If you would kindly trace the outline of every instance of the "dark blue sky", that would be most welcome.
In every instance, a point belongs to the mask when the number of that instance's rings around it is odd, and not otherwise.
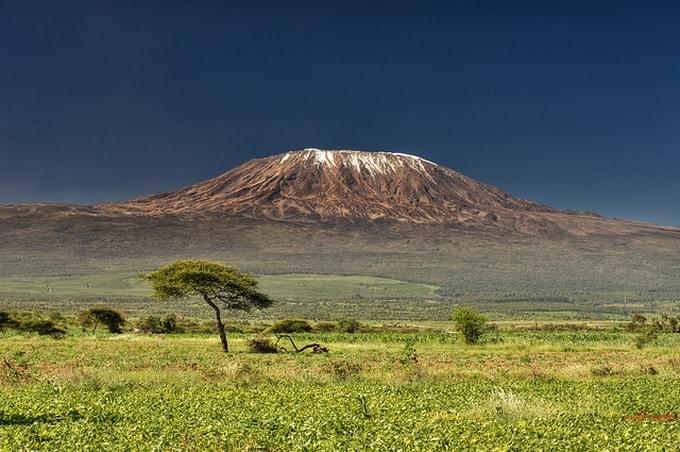
[[[606,215],[680,224],[680,10],[675,2],[448,2],[200,1],[194,2],[0,1],[0,202],[49,201],[90,203],[172,189],[214,176],[249,158],[306,147],[388,150],[418,154],[518,195],[565,208],[594,210]]]

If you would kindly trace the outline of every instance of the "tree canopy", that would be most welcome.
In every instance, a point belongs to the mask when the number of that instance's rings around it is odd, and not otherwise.
[[[155,298],[162,300],[186,298],[190,296],[200,296],[215,312],[216,324],[224,352],[228,351],[228,345],[221,317],[220,304],[226,309],[248,311],[254,308],[259,309],[269,307],[273,301],[266,295],[257,290],[257,282],[253,275],[241,271],[235,267],[216,262],[200,260],[180,260],[160,268],[156,271],[143,276],[151,282]]]
[[[125,323],[125,320],[119,312],[108,308],[92,308],[79,314],[79,322],[83,328],[93,327],[92,334],[95,334],[98,326],[101,323],[105,324],[111,333],[122,333],[122,327]]]

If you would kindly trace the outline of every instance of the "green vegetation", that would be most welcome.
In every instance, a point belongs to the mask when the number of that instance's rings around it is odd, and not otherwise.
[[[643,294],[635,291],[606,292],[594,297],[574,292],[570,297],[542,295],[542,291],[524,296],[509,283],[508,293],[503,294],[478,288],[479,292],[470,293],[469,278],[448,282],[460,286],[459,291],[416,282],[368,276],[282,274],[278,275],[257,275],[259,290],[278,301],[270,309],[249,313],[233,313],[236,318],[260,319],[303,318],[325,320],[335,320],[342,317],[381,320],[448,320],[453,305],[464,305],[488,313],[495,318],[520,319],[611,319],[624,320],[636,313],[648,316],[660,312],[680,314],[677,301],[661,292]],[[0,309],[42,309],[46,306],[66,312],[82,311],[96,304],[106,304],[133,316],[160,316],[175,313],[195,317],[209,317],[211,312],[206,310],[203,300],[190,299],[172,303],[149,303],[149,282],[140,280],[136,273],[124,272],[59,276],[0,277]]]
[[[350,318],[342,318],[337,321],[336,329],[341,332],[352,333],[358,332],[361,327],[361,323],[358,320]]]
[[[481,338],[484,331],[484,327],[487,320],[485,316],[482,315],[473,309],[465,307],[455,307],[452,312],[452,318],[454,321],[458,330],[462,333],[466,344],[477,344]]]
[[[247,342],[248,346],[248,350],[253,353],[275,353],[279,352],[279,349],[275,343],[268,337],[261,336],[257,336]]]
[[[149,316],[142,319],[138,322],[137,327],[141,332],[157,334],[168,334],[178,332],[177,315],[171,314],[164,317],[156,316]]]
[[[272,304],[272,300],[266,295],[257,291],[257,282],[251,274],[241,272],[234,267],[214,262],[195,260],[180,260],[162,267],[158,271],[142,276],[151,282],[154,293],[154,297],[160,300],[179,299],[185,299],[190,296],[198,296],[214,310],[215,322],[224,353],[229,351],[220,305],[229,310],[249,311],[254,308],[260,309],[268,307]]]
[[[260,290],[280,300],[316,300],[395,298],[403,299],[416,298],[438,298],[438,287],[425,284],[415,283],[380,277],[305,274],[281,274],[279,275],[260,275],[258,278]],[[135,297],[144,297],[148,295],[148,284],[138,278],[137,273],[126,272],[100,274],[89,274],[66,276],[36,276],[16,278],[0,278],[0,291],[8,294],[30,296],[73,297],[83,296],[94,297],[116,296]]]
[[[110,450],[302,450],[563,449],[655,450],[676,447],[680,396],[680,328],[674,301],[628,289],[611,293],[597,302],[584,293],[556,297],[543,290],[528,296],[510,285],[507,294],[491,290],[470,295],[473,285],[463,274],[458,292],[453,281],[426,284],[381,278],[335,275],[266,275],[258,278],[261,292],[281,300],[265,312],[236,312],[222,325],[230,337],[230,354],[215,354],[216,328],[198,288],[214,280],[207,271],[198,280],[165,275],[158,279],[163,299],[192,294],[200,295],[162,303],[149,300],[149,284],[131,273],[29,278],[5,277],[0,284],[0,334],[0,450],[75,450],[95,447]],[[113,306],[128,318],[121,335],[99,330],[95,336],[81,330],[77,315],[97,302]],[[286,343],[288,354],[274,343],[282,332],[299,344],[318,343],[329,349],[329,353],[296,352]],[[453,304],[469,306],[463,323],[450,321]],[[486,330],[477,310],[494,321],[481,342],[478,333]],[[63,308],[64,314],[43,310]],[[579,321],[582,316],[600,320]],[[426,319],[418,322],[393,319]]]
[[[677,445],[680,398],[680,333],[660,332],[655,342],[640,350],[633,345],[637,334],[623,328],[594,329],[584,324],[564,330],[528,324],[529,329],[498,329],[504,341],[467,347],[459,333],[416,325],[420,332],[388,332],[391,325],[373,325],[374,331],[365,333],[315,332],[294,334],[296,342],[317,341],[327,345],[331,353],[252,353],[251,346],[255,333],[233,333],[231,354],[214,354],[218,339],[212,334],[135,335],[83,334],[67,315],[68,334],[59,340],[9,329],[0,334],[0,450],[80,450],[94,448],[110,450],[394,450],[468,449],[473,450],[605,450],[671,450]]]
[[[79,314],[79,323],[84,328],[92,328],[92,334],[96,334],[96,330],[100,323],[105,325],[110,333],[122,333],[122,328],[125,323],[125,320],[119,312],[108,308],[92,308]]]

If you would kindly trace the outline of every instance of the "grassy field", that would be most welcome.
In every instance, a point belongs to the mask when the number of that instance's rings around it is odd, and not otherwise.
[[[325,275],[311,274],[258,275],[259,287],[278,302],[274,307],[264,312],[255,312],[249,315],[241,314],[242,318],[267,318],[300,317],[332,320],[341,317],[354,317],[383,319],[438,318],[447,317],[452,301],[440,298],[438,286],[369,276]],[[110,305],[133,315],[156,315],[172,313],[197,317],[212,316],[210,311],[201,300],[190,300],[179,302],[161,303],[150,299],[151,291],[149,285],[138,277],[139,273],[127,272],[112,272],[80,275],[13,277],[0,278],[0,309],[40,310],[70,312],[75,312],[94,305]]]
[[[271,318],[298,317],[331,320],[343,317],[383,320],[403,319],[416,320],[446,320],[453,304],[465,304],[492,314],[496,318],[521,319],[584,319],[617,320],[627,319],[634,313],[678,312],[678,302],[674,299],[636,301],[634,292],[621,291],[603,294],[600,300],[547,296],[525,296],[510,294],[501,297],[493,294],[479,295],[445,294],[443,289],[435,285],[374,276],[323,274],[264,274],[257,276],[262,290],[279,302],[274,307],[264,312],[255,312],[242,318]],[[138,276],[140,272],[111,271],[60,276],[17,276],[0,278],[0,309],[14,309],[55,310],[73,312],[95,305],[109,305],[133,315],[156,315],[173,313],[198,317],[211,315],[202,302],[195,299],[179,303],[160,303],[149,300],[150,288]]]
[[[680,402],[680,334],[662,334],[643,350],[633,347],[634,334],[612,329],[559,332],[508,330],[506,323],[481,345],[466,346],[448,324],[437,324],[437,329],[414,333],[318,333],[294,335],[298,344],[316,340],[331,349],[328,354],[256,354],[247,352],[246,343],[250,335],[230,335],[233,353],[222,354],[214,335],[111,335],[87,336],[75,330],[61,339],[2,332],[0,356],[7,362],[0,372],[0,450],[399,450],[671,450],[680,442],[680,428],[676,416]]]
[[[419,283],[411,283],[392,279],[364,276],[320,275],[310,274],[284,274],[280,275],[262,275],[258,277],[260,289],[277,300],[314,300],[364,298],[437,298],[438,287]],[[0,294],[38,296],[49,296],[57,298],[68,296],[84,296],[93,297],[112,296],[145,297],[150,295],[149,284],[139,278],[140,273],[126,272],[62,276],[40,276],[13,278],[0,278]]]

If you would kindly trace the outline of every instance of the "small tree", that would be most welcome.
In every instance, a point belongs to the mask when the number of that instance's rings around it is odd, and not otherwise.
[[[181,299],[194,295],[200,296],[214,311],[216,326],[221,342],[223,351],[228,353],[228,345],[224,325],[221,317],[222,313],[219,304],[223,305],[225,309],[249,311],[253,308],[266,308],[272,304],[272,300],[265,295],[257,291],[257,282],[252,275],[240,271],[236,268],[215,262],[196,260],[180,260],[165,266],[154,272],[143,277],[151,282],[155,298],[162,300],[175,299]]]
[[[465,307],[455,307],[452,312],[452,318],[456,324],[457,329],[462,333],[466,344],[473,344],[478,342],[482,335],[484,330],[484,326],[487,320],[487,318],[473,309]]]
[[[106,325],[109,332],[117,334],[122,333],[122,327],[125,323],[125,320],[121,314],[114,310],[106,308],[92,308],[79,314],[79,322],[83,328],[88,328],[92,327],[92,334],[94,335],[100,323]]]

